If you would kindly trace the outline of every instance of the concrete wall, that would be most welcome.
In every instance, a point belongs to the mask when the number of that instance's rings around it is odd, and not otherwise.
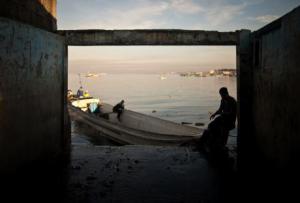
[[[62,30],[57,32],[65,37],[67,45],[78,46],[84,46],[107,45],[179,45],[177,46],[186,45],[195,45],[193,46],[202,45],[237,45],[238,41],[238,37],[239,31],[233,32],[202,31],[200,30],[166,30],[158,30],[152,29],[154,30]]]
[[[253,96],[254,140],[253,150],[256,150],[265,165],[279,168],[284,168],[294,166],[299,163],[300,145],[300,84],[300,57],[299,53],[300,49],[300,6],[285,16],[254,33],[253,50],[254,48],[253,75]]]
[[[65,125],[67,124],[65,95],[67,87],[67,81],[66,48],[63,37],[34,27],[29,25],[1,17],[0,20],[0,163],[0,173],[5,172],[14,171],[19,167],[33,162],[51,160],[61,155],[68,140],[66,134]]]
[[[48,30],[49,31],[53,31],[57,29],[56,20],[56,0],[0,0],[0,16],[33,25],[33,26]]]

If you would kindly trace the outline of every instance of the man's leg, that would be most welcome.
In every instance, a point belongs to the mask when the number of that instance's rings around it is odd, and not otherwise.
[[[217,117],[212,121],[209,123],[208,128],[209,130],[214,131],[219,131],[219,130],[221,127],[223,122],[223,118],[220,116]]]
[[[210,130],[210,135],[209,144],[212,151],[216,151],[220,148],[222,148],[222,136],[223,121],[223,117],[219,116],[215,118],[208,126],[209,132]]]
[[[118,109],[117,112],[118,113],[117,117],[119,121],[121,121],[120,118],[123,111],[120,109]]]
[[[224,147],[226,146],[229,134],[229,130],[224,128],[223,127],[222,134],[222,143]]]
[[[117,113],[117,117],[120,122],[120,116],[121,114],[119,110]]]
[[[211,136],[209,131],[207,128],[202,134],[202,135],[198,142],[198,147],[201,148],[209,144],[210,136]]]

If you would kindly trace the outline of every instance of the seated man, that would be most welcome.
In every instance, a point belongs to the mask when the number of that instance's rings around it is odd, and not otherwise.
[[[202,141],[207,143],[211,148],[216,149],[223,149],[226,145],[229,134],[229,131],[235,128],[235,123],[237,111],[237,103],[235,99],[229,95],[228,91],[226,87],[222,87],[219,91],[220,94],[222,99],[221,98],[221,103],[219,108],[215,113],[211,115],[210,119],[215,119],[208,125],[208,129],[204,132],[202,137]],[[220,115],[219,116],[215,118],[216,115]]]
[[[113,112],[117,113],[118,114],[117,117],[120,122],[120,117],[124,110],[124,101],[123,99],[120,103],[116,104],[113,108]]]

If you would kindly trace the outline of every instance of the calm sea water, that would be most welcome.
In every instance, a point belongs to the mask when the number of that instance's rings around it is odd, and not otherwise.
[[[218,108],[220,104],[220,97],[218,91],[220,87],[226,86],[232,96],[236,98],[236,77],[182,77],[176,74],[170,74],[164,75],[167,79],[162,79],[160,74],[108,74],[97,77],[87,77],[81,76],[82,84],[85,89],[87,89],[92,96],[100,98],[104,102],[114,105],[123,99],[125,100],[125,108],[153,116],[179,123],[183,122],[198,123],[204,123],[205,127],[209,122],[210,112],[215,112]],[[69,89],[76,93],[80,85],[78,74],[69,73]]]

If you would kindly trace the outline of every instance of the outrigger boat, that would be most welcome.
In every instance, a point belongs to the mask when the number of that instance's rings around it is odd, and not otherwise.
[[[68,106],[71,119],[80,121],[99,131],[104,136],[109,139],[122,144],[151,145],[158,145],[162,146],[173,145],[179,145],[188,141],[191,141],[195,139],[199,139],[203,130],[195,127],[181,125],[173,122],[164,120],[154,117],[125,109],[121,116],[121,120],[119,121],[116,114],[112,112],[113,106],[102,102],[98,99],[90,97],[88,98],[79,98],[71,100],[69,106]],[[97,103],[99,107],[101,114],[90,113],[88,107],[93,103]]]

